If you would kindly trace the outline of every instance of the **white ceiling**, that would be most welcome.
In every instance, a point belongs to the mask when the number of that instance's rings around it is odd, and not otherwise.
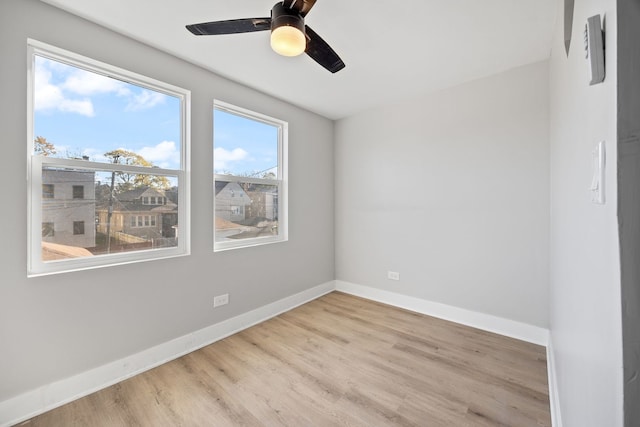
[[[331,45],[346,64],[346,68],[333,75],[305,55],[293,58],[280,57],[269,48],[269,31],[225,36],[193,36],[184,25],[218,20],[269,16],[274,0],[41,0],[158,48],[238,82],[333,119],[339,119],[386,103],[410,98],[548,58],[550,54],[552,34],[555,25],[557,0],[424,0],[384,1],[319,0],[306,18],[306,23]]]

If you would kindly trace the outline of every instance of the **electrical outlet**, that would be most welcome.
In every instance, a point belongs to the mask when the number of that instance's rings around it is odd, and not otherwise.
[[[229,294],[222,294],[224,295],[215,296],[214,299],[214,308],[220,306],[225,305],[229,303]]]
[[[388,279],[393,280],[399,281],[400,279],[400,272],[388,271]]]

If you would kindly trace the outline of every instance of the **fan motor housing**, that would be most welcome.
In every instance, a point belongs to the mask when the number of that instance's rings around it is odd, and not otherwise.
[[[294,27],[301,31],[305,35],[305,28],[304,19],[297,11],[285,7],[281,1],[280,3],[275,4],[271,11],[271,31],[282,26],[289,26]]]

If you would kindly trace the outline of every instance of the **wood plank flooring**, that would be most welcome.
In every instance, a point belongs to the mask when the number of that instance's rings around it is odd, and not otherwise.
[[[542,347],[337,292],[333,292],[309,303],[154,369],[24,422],[24,426],[355,426],[551,426],[550,419],[545,351]]]

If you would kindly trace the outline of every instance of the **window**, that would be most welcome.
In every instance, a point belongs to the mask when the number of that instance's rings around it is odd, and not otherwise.
[[[166,205],[166,197],[158,196],[145,196],[141,198],[141,203],[144,205]]]
[[[42,198],[45,199],[53,199],[54,197],[54,185],[52,184],[42,184]]]
[[[42,237],[55,237],[55,233],[54,224],[53,222],[43,222],[42,225]]]
[[[84,186],[80,185],[73,185],[72,187],[72,191],[73,199],[84,199]]]
[[[84,221],[74,221],[73,224],[73,234],[76,235],[84,235],[85,233],[85,229],[84,225],[85,225]]]
[[[138,215],[131,217],[131,227],[155,227],[157,223],[157,215]]]
[[[189,91],[32,40],[28,40],[29,60],[28,102],[30,127],[28,136],[29,200],[30,209],[28,275],[33,276],[185,255],[189,253],[189,177],[188,173],[189,123]],[[141,201],[150,199],[161,200],[167,194],[172,194],[172,200],[154,210],[155,215],[150,215],[148,207],[141,206]],[[55,244],[56,255],[52,256],[51,243]],[[156,230],[148,227],[158,223]]]
[[[286,168],[288,123],[218,101],[214,101],[214,251],[282,241],[287,240],[287,181]]]

